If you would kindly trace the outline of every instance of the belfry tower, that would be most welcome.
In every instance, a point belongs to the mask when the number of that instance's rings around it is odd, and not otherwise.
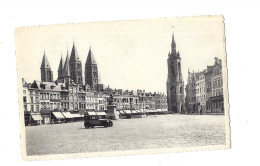
[[[40,71],[41,69],[41,81],[46,82],[53,82],[53,73],[52,71],[46,55],[45,54],[45,50],[44,53],[42,61]]]
[[[91,90],[98,91],[98,86],[99,80],[97,64],[91,49],[91,46],[88,53],[88,55],[85,65],[85,84],[90,86]]]
[[[168,60],[168,69],[167,88],[167,98],[168,110],[174,113],[179,113],[181,112],[184,105],[184,84],[182,76],[181,65],[181,60],[179,50],[177,53],[176,50],[176,44],[174,38],[174,34],[172,34],[171,52],[169,52],[167,62]]]
[[[70,78],[74,81],[74,83],[83,85],[82,74],[82,66],[81,61],[80,59],[74,43],[73,44],[73,45],[70,58],[69,61]]]

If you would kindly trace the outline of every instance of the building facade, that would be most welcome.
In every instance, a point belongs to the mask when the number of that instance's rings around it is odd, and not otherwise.
[[[222,67],[222,62],[219,58],[215,58],[215,62],[213,66],[207,66],[207,69],[204,70],[200,72],[188,72],[188,78],[186,88],[186,93],[185,104],[187,111],[187,112],[194,113],[200,113],[198,112],[204,113],[208,112],[213,113],[224,113],[223,96],[223,88]]]

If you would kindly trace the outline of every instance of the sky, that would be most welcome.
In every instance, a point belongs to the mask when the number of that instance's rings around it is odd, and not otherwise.
[[[104,85],[108,85],[112,88],[134,90],[141,89],[147,91],[166,93],[167,67],[167,60],[168,54],[171,49],[172,32],[174,34],[177,50],[179,50],[182,61],[182,71],[184,82],[186,85],[188,69],[197,72],[206,69],[207,65],[214,65],[214,57],[222,58],[226,62],[225,48],[224,23],[222,17],[205,16],[201,17],[167,18],[125,21],[98,22],[74,24],[49,25],[45,25],[30,27],[21,27],[16,29],[15,33],[18,79],[24,78],[28,83],[34,80],[40,80],[40,67],[43,55],[45,50],[45,52],[53,72],[53,78],[57,80],[58,67],[61,56],[65,59],[67,50],[71,52],[73,42],[74,42],[83,66],[83,74],[88,52],[90,47],[94,55],[98,65],[98,71],[101,77],[101,81]]]

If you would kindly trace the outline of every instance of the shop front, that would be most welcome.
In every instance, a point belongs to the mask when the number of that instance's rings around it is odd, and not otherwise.
[[[44,111],[43,108],[40,112],[41,115],[43,119],[43,124],[50,124],[51,122],[51,112],[48,108],[48,110],[45,109]]]
[[[43,119],[40,113],[31,113],[31,120],[30,124],[33,125],[41,125],[43,123]]]
[[[224,113],[224,106],[223,99],[223,95],[219,95],[221,96],[217,96],[211,97],[209,99],[208,106],[211,111],[211,113]]]

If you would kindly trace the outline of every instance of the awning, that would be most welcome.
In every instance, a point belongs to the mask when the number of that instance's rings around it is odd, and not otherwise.
[[[120,114],[125,114],[125,112],[124,111],[120,111]]]
[[[34,121],[41,120],[42,120],[44,119],[40,116],[42,115],[36,114],[31,114],[32,117]]]
[[[63,116],[65,116],[65,118],[74,118],[73,114],[72,114],[69,112],[62,112]]]
[[[96,112],[96,114],[102,116],[106,116],[106,113],[104,112]]]
[[[132,113],[137,114],[135,113],[139,113],[135,110],[132,110]]]
[[[142,111],[141,110],[137,110],[136,109],[137,113],[142,113]]]
[[[96,115],[96,113],[94,112],[87,112],[89,116],[90,115]]]
[[[60,113],[62,112],[52,112],[54,116],[58,119],[65,119],[65,117]]]
[[[125,110],[126,115],[127,114],[131,114],[132,113],[131,110]]]
[[[80,118],[83,117],[79,114],[70,114],[75,118]]]

